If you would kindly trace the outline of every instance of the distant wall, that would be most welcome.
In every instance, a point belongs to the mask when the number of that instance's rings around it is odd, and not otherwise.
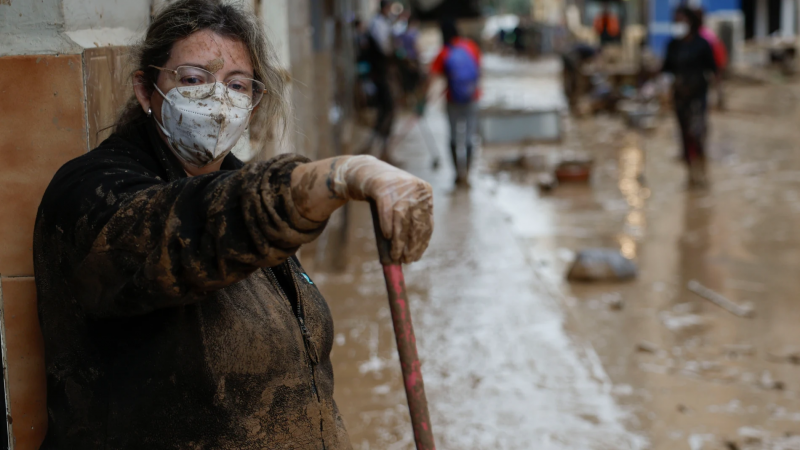
[[[76,52],[80,50],[73,42],[61,34],[64,29],[64,18],[60,0],[9,0],[0,3],[0,56],[32,54],[51,54]]]

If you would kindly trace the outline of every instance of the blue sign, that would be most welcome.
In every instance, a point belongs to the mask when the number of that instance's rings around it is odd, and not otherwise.
[[[701,6],[705,12],[706,15],[721,11],[739,11],[741,7],[741,0],[651,0],[650,5],[649,44],[651,49],[657,56],[662,57],[671,38],[671,26],[674,10],[682,4],[688,4],[692,6]]]

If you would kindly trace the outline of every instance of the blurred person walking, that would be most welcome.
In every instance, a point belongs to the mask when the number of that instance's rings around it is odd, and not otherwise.
[[[324,298],[295,256],[299,247],[319,237],[332,213],[350,200],[374,200],[383,237],[391,241],[391,260],[406,263],[420,258],[432,233],[432,194],[430,184],[370,156],[346,156],[313,162],[293,153],[245,165],[230,152],[249,124],[259,122],[266,128],[286,122],[288,110],[285,75],[255,16],[239,7],[216,0],[178,0],[156,13],[133,60],[133,94],[118,120],[113,134],[95,149],[65,164],[54,176],[40,204],[34,232],[34,256],[39,318],[44,340],[47,383],[48,429],[41,449],[249,449],[276,448],[346,450],[352,448],[334,397],[334,376],[330,357],[334,334],[331,312]],[[267,142],[251,141],[259,149]]]
[[[443,20],[440,25],[444,46],[433,62],[430,68],[430,74],[422,92],[428,93],[434,76],[444,76],[447,81],[447,111],[450,127],[450,149],[456,174],[455,185],[469,186],[468,179],[473,155],[474,139],[477,129],[480,93],[479,85],[481,73],[481,54],[477,44],[468,38],[460,36],[455,22],[451,20]],[[459,130],[463,126],[464,132],[465,163],[461,165],[459,155]],[[419,113],[425,110],[421,107]]]
[[[619,19],[616,13],[611,10],[610,2],[603,2],[601,12],[594,19],[593,27],[600,40],[600,45],[604,46],[611,43],[619,43],[621,39],[621,28]]]
[[[407,95],[412,94],[419,88],[422,77],[419,58],[418,41],[420,33],[419,23],[419,19],[408,12],[404,12],[402,17],[395,26],[395,54],[396,54],[403,92]]]
[[[578,112],[578,104],[580,97],[584,94],[587,89],[585,78],[583,73],[585,65],[591,62],[597,54],[597,49],[584,43],[577,43],[561,54],[563,67],[562,70],[562,77],[564,93],[568,101],[569,108],[572,113]]]
[[[717,67],[711,45],[700,36],[701,19],[697,11],[689,7],[683,6],[677,9],[674,15],[673,38],[669,43],[661,72],[672,74],[674,78],[673,87],[673,104],[679,125],[683,150],[683,157],[689,169],[689,187],[706,187],[707,181],[705,148],[708,125],[707,101],[709,78],[716,75]]]
[[[375,139],[379,139],[381,146],[380,157],[384,160],[388,160],[389,143],[395,117],[395,103],[389,79],[389,67],[394,57],[393,24],[390,16],[392,4],[390,0],[381,0],[379,12],[374,16],[369,25],[367,35],[369,44],[367,52],[370,70],[370,76],[375,89],[374,100],[377,112],[372,134],[360,153],[370,153]]]

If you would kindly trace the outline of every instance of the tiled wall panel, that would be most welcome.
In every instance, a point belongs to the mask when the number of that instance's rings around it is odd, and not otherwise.
[[[44,191],[56,170],[65,162],[85,152],[87,148],[86,134],[82,59],[80,55],[0,57],[0,93],[4,101],[0,108],[0,205],[3,213],[0,217],[0,276],[33,276],[32,237],[36,212]]]
[[[86,75],[86,96],[88,127],[88,149],[93,149],[113,132],[111,127],[115,122],[118,114],[133,93],[131,82],[131,70],[129,62],[129,47],[99,47],[84,50],[84,55]]]
[[[5,328],[10,406],[12,422],[12,432],[16,442],[15,450],[37,450],[43,439],[47,425],[45,368],[43,342],[38,321],[35,283],[33,277],[3,278],[0,281]]]

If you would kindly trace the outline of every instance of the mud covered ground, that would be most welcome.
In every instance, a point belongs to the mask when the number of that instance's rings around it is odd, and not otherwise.
[[[566,121],[565,140],[558,146],[484,147],[471,189],[452,189],[453,172],[445,153],[446,120],[440,108],[432,108],[426,119],[442,155],[442,168],[433,172],[421,127],[414,127],[395,154],[400,165],[432,182],[436,190],[436,232],[423,260],[405,269],[435,434],[439,449],[616,449],[800,449],[800,398],[800,357],[791,346],[800,346],[800,309],[796,304],[800,264],[800,154],[796,149],[800,135],[799,84],[779,80],[765,85],[729,85],[729,111],[712,113],[710,147],[712,187],[706,192],[688,192],[676,142],[675,122],[665,113],[652,133],[627,130],[620,118],[606,116]],[[311,273],[331,305],[337,329],[333,354],[337,399],[356,449],[412,449],[413,444],[381,271],[377,259],[367,207],[358,204],[352,210],[340,270],[317,268]],[[519,155],[558,154],[571,151],[588,152],[596,161],[590,185],[562,185],[550,194],[539,193],[532,171],[507,167],[500,162]],[[576,250],[588,247],[616,247],[637,261],[641,271],[636,281],[620,284],[568,284],[563,278]],[[738,303],[753,303],[755,318],[738,318],[686,289],[693,279]],[[517,81],[551,99],[559,75],[550,63],[517,76]]]

